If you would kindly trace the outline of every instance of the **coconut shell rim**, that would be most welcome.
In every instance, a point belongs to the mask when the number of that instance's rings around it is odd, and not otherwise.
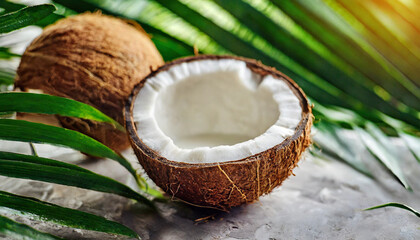
[[[192,56],[180,58],[169,62],[152,71],[152,72],[140,81],[133,89],[127,100],[123,110],[125,122],[125,127],[132,143],[136,145],[145,155],[153,159],[173,167],[190,168],[198,168],[220,166],[257,161],[259,155],[263,155],[265,152],[275,148],[285,148],[291,143],[299,138],[305,130],[306,126],[312,122],[312,109],[304,92],[293,80],[283,73],[272,67],[269,67],[256,60],[242,57],[225,55],[199,55],[195,56]],[[288,137],[280,143],[272,147],[260,152],[241,159],[222,162],[204,163],[190,163],[173,161],[167,159],[146,145],[137,134],[137,129],[133,117],[133,110],[136,97],[148,79],[163,71],[167,70],[173,66],[186,62],[190,62],[202,60],[220,60],[223,59],[232,59],[245,62],[248,68],[252,71],[262,76],[270,74],[276,78],[287,83],[299,101],[302,108],[302,117],[292,136]]]

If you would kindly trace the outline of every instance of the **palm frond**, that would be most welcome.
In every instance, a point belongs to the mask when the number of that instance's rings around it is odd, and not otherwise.
[[[372,207],[363,210],[372,210],[381,208],[390,207],[395,207],[403,209],[411,212],[416,215],[416,216],[420,218],[420,212],[419,212],[408,206],[403,204],[397,203],[388,203],[384,204]]]
[[[125,131],[123,127],[117,122],[96,109],[89,105],[65,98],[43,94],[14,92],[12,93],[0,93],[0,108],[2,112],[21,112],[32,113],[55,114],[62,115],[60,116],[74,117],[109,123],[113,125],[121,131]]]
[[[322,121],[316,125],[316,132],[314,136],[314,140],[316,145],[321,149],[323,154],[331,155],[336,159],[340,159],[351,166],[355,169],[364,174],[372,178],[372,174],[363,161],[362,156],[359,149],[357,149],[354,145],[349,143],[350,141],[354,141],[354,139],[345,139],[339,136],[342,134],[342,128],[336,125]]]
[[[10,52],[10,50],[9,49],[4,47],[0,47],[0,59],[9,59],[13,57],[21,57],[21,55]]]
[[[0,16],[0,21],[2,24],[0,27],[0,34],[4,34],[24,27],[35,24],[38,21],[48,16],[56,10],[55,6],[50,4],[45,4],[43,5],[39,5],[30,7],[26,7],[15,12],[13,12]]]
[[[411,188],[408,183],[404,175],[404,173],[399,165],[398,157],[395,150],[392,146],[393,146],[384,135],[375,125],[368,123],[367,126],[367,131],[364,130],[358,127],[355,128],[363,142],[369,151],[381,161],[398,179],[402,183],[406,189],[411,190]]]
[[[408,134],[402,131],[399,131],[398,134],[405,142],[407,147],[408,147],[419,163],[420,163],[420,147],[419,149],[420,144],[420,140],[418,136],[413,136],[415,135]]]
[[[7,236],[11,236],[20,239],[46,240],[59,240],[63,238],[61,238],[45,233],[36,230],[24,224],[18,223],[8,218],[1,216],[0,217],[0,233],[1,233]]]
[[[120,155],[99,142],[87,136],[72,130],[47,125],[38,123],[34,123],[21,120],[5,119],[0,119],[0,139],[15,141],[43,143],[47,143],[56,145],[69,147],[94,156],[108,158],[112,159],[118,162],[122,165],[135,177],[136,173],[129,162]]]
[[[136,200],[153,208],[155,207],[148,199],[122,184],[114,180],[104,176],[96,174],[92,172],[74,165],[54,160],[32,156],[3,152],[0,151],[0,175],[10,177],[35,180],[77,187],[86,189],[115,194]]]
[[[2,68],[4,69],[0,69],[0,86],[5,86],[13,84],[14,80],[15,72],[8,69],[6,69]]]
[[[31,216],[41,220],[48,221],[61,225],[75,228],[102,232],[123,235],[135,238],[139,236],[132,230],[125,226],[113,221],[108,220],[102,217],[80,211],[62,207],[52,204],[40,201],[36,199],[21,196],[1,191],[0,192],[0,207],[4,208],[11,214],[26,216],[30,215]]]

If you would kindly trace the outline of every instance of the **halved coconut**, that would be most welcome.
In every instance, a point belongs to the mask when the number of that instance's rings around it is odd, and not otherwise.
[[[167,193],[186,202],[199,206],[212,207],[225,210],[238,205],[256,200],[260,196],[271,191],[291,174],[302,153],[310,144],[310,130],[312,123],[311,108],[302,90],[293,81],[283,74],[256,61],[237,57],[201,55],[177,60],[167,64],[154,71],[135,87],[127,103],[125,110],[126,127],[129,133],[131,142],[139,161],[151,179]]]

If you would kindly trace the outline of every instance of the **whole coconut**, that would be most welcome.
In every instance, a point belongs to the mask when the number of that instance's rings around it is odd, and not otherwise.
[[[124,119],[122,110],[125,102],[133,87],[154,69],[163,64],[163,60],[150,38],[142,29],[129,24],[125,21],[98,13],[86,13],[63,19],[52,25],[45,28],[42,34],[31,43],[23,55],[17,73],[17,78],[15,82],[15,87],[25,91],[32,89],[38,89],[48,94],[69,98],[86,103],[95,107],[122,124]],[[75,118],[59,117],[60,122],[64,127],[79,131],[94,138],[117,151],[123,150],[129,146],[127,135],[108,124],[89,121]]]

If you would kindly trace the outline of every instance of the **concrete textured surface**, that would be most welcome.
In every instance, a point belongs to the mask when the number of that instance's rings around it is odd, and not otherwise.
[[[296,174],[285,181],[283,185],[270,194],[264,196],[257,202],[232,209],[229,213],[197,208],[175,201],[157,204],[159,212],[152,212],[140,204],[118,196],[53,184],[34,181],[0,177],[0,189],[21,195],[33,197],[63,206],[81,210],[102,216],[122,223],[138,232],[143,239],[222,239],[226,240],[241,239],[394,239],[420,239],[420,219],[410,212],[395,208],[387,208],[363,212],[365,208],[389,202],[398,202],[407,204],[416,209],[420,209],[420,165],[407,151],[399,141],[394,141],[400,148],[401,164],[414,191],[407,191],[374,159],[367,154],[365,160],[371,164],[370,168],[375,170],[373,179],[366,177],[347,165],[335,160],[325,160],[306,155],[294,172]],[[38,155],[75,163],[101,174],[109,176],[133,187],[134,181],[125,170],[114,161],[101,159],[97,160],[88,159],[83,154],[69,149],[37,144]],[[44,231],[71,239],[120,239],[122,237],[93,232],[72,229],[12,215],[0,208],[0,213]],[[29,154],[29,147],[27,143],[0,141],[0,150]],[[136,158],[130,149],[123,154],[139,169]]]

